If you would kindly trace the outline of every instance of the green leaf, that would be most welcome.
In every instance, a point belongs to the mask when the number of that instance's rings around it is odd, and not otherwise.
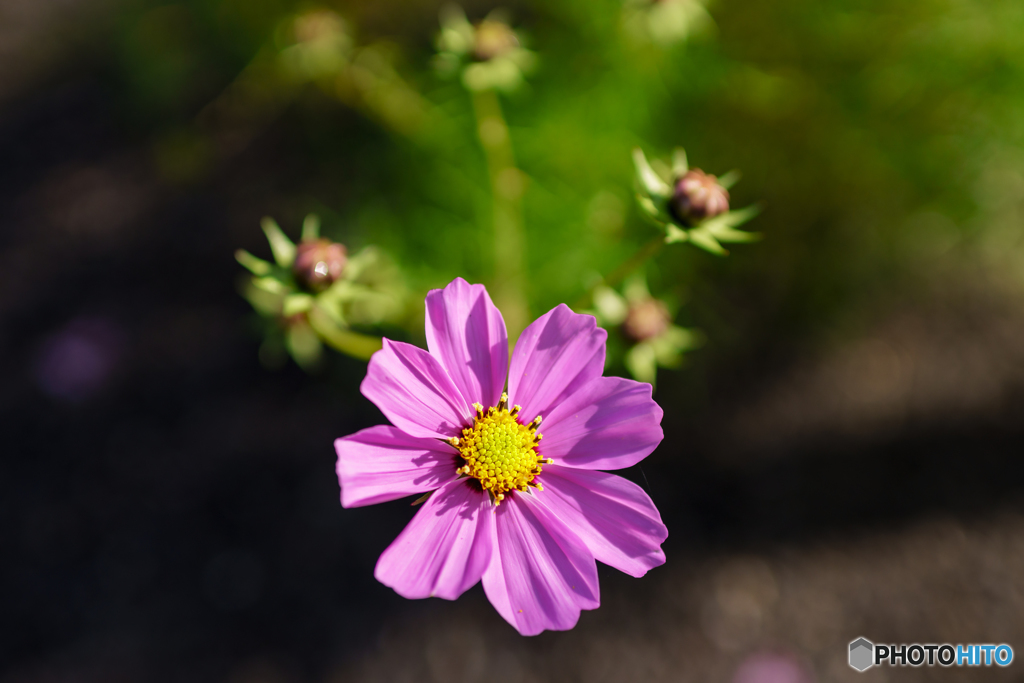
[[[633,153],[633,158],[639,182],[649,195],[665,199],[671,195],[671,189],[668,184],[657,175],[648,162],[643,152],[640,148],[634,148]]]
[[[257,276],[267,276],[272,270],[273,266],[269,262],[262,260],[243,249],[240,249],[235,252],[235,259],[244,267]]]
[[[266,235],[271,247],[276,263],[280,266],[286,268],[290,268],[294,262],[296,251],[295,245],[283,232],[275,221],[272,218],[266,217],[261,221],[261,226]]]
[[[689,171],[686,151],[682,148],[676,148],[673,153],[672,162],[672,170],[673,176],[677,179]]]
[[[317,215],[311,213],[306,216],[303,223],[301,240],[305,241],[318,239],[320,235],[320,220]]]

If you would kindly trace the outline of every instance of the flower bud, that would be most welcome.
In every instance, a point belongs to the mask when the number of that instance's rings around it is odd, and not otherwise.
[[[329,10],[315,10],[295,17],[293,26],[296,40],[301,43],[310,43],[324,41],[332,41],[345,36],[345,25],[337,14]]]
[[[307,289],[314,291],[322,291],[339,279],[348,261],[345,245],[321,238],[301,241],[297,247],[293,268],[293,272],[298,282]]]
[[[685,226],[692,226],[704,219],[716,216],[729,211],[729,192],[719,184],[716,176],[704,173],[701,169],[691,169],[675,182],[674,192],[669,202],[669,209],[673,216]]]
[[[666,331],[671,324],[671,317],[667,307],[662,301],[654,298],[648,298],[630,304],[628,312],[622,328],[626,335],[636,341],[640,342],[658,337]]]
[[[508,25],[503,22],[491,19],[485,19],[476,26],[473,49],[473,57],[479,61],[487,61],[502,56],[519,47],[519,41],[514,32]]]

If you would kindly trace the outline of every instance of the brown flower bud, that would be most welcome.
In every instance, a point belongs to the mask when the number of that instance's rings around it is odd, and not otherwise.
[[[347,253],[344,245],[323,238],[303,241],[297,246],[293,268],[293,273],[300,284],[312,291],[322,291],[339,279],[347,263]]]
[[[674,193],[669,202],[669,209],[673,216],[685,226],[692,226],[704,219],[716,216],[729,210],[729,192],[719,184],[716,176],[704,173],[701,169],[692,169],[678,179],[675,184]]]
[[[345,27],[343,22],[337,14],[329,10],[315,10],[299,16],[294,21],[294,31],[296,40],[301,43],[307,43],[325,40],[332,40],[344,35]]]
[[[665,304],[660,300],[653,298],[649,298],[630,304],[626,319],[623,324],[623,330],[628,337],[639,342],[657,337],[666,331],[671,323],[671,317]]]
[[[474,58],[479,61],[487,61],[506,54],[519,46],[519,42],[513,30],[505,22],[485,19],[476,26],[473,53]]]

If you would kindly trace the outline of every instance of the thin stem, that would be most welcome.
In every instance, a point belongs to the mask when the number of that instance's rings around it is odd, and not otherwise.
[[[308,313],[308,320],[311,326],[323,342],[342,353],[361,360],[367,360],[378,350],[382,348],[381,338],[362,334],[338,327],[322,310],[315,306]]]
[[[604,279],[600,283],[611,288],[616,288],[629,276],[657,254],[665,246],[665,237],[659,236],[654,238],[642,247]],[[591,292],[587,292],[577,302],[573,308],[577,310],[588,306],[591,302]]]
[[[486,156],[493,201],[493,236],[494,280],[492,290],[496,303],[503,313],[507,328],[510,342],[514,341],[525,327],[529,310],[525,297],[524,232],[521,203],[524,187],[524,177],[516,166],[508,128],[496,93],[491,90],[473,92],[472,98],[478,134]]]
[[[606,286],[614,288],[621,284],[623,280],[645,264],[649,259],[654,257],[665,246],[665,237],[659,236],[654,238],[646,244],[631,257],[608,276],[605,280]]]

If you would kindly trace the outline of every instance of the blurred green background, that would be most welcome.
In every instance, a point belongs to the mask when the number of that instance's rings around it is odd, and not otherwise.
[[[344,512],[338,504],[331,441],[381,419],[356,390],[366,365],[335,354],[310,373],[259,351],[269,328],[239,295],[238,247],[270,259],[259,219],[270,215],[295,239],[308,212],[320,215],[323,234],[356,250],[375,244],[396,264],[411,304],[379,333],[421,341],[422,294],[457,277],[495,284],[491,185],[469,91],[435,66],[439,2],[416,0],[308,4],[281,0],[196,0],[189,2],[6,0],[0,8],[0,419],[10,434],[0,470],[0,517],[5,553],[0,681],[210,680],[236,683],[363,680],[685,680],[777,683],[850,679],[844,647],[861,634],[876,642],[1019,642],[1024,635],[1023,517],[1024,291],[1024,5],[1017,0],[715,0],[506,2],[501,6],[537,62],[518,89],[499,95],[519,173],[510,180],[522,205],[523,293],[530,320],[560,302],[586,304],[587,289],[659,234],[635,207],[632,148],[661,159],[683,145],[691,165],[719,175],[739,168],[731,206],[761,205],[762,213],[746,227],[764,236],[719,258],[686,244],[667,245],[644,269],[652,293],[669,301],[677,325],[701,330],[705,343],[678,369],[659,371],[656,398],[665,408],[666,441],[631,477],[651,493],[669,525],[668,564],[638,583],[602,569],[603,606],[570,633],[519,640],[475,590],[456,603],[402,601],[372,580],[372,563],[410,516],[404,503]],[[909,668],[884,671],[891,680],[932,680],[954,672]],[[1011,670],[959,670],[967,680],[1013,679]],[[624,338],[613,334],[611,372],[623,374]],[[481,20],[496,6],[467,1],[469,19]],[[692,20],[685,32],[656,13],[670,10]]]

